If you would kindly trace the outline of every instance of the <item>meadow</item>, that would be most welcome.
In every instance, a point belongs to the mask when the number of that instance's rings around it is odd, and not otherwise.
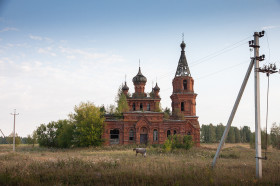
[[[249,144],[226,144],[223,150],[215,168],[213,170],[210,166],[218,144],[202,144],[200,148],[193,148],[189,150],[176,150],[172,152],[164,152],[163,148],[150,146],[147,149],[147,158],[140,155],[136,157],[132,146],[95,147],[85,148],[61,149],[41,148],[37,146],[33,147],[30,145],[20,145],[16,148],[16,152],[12,152],[12,145],[0,145],[0,185],[230,185],[280,185],[280,151],[275,149],[269,148],[267,153],[268,159],[263,161],[263,177],[260,181],[255,178],[255,151],[249,148]]]

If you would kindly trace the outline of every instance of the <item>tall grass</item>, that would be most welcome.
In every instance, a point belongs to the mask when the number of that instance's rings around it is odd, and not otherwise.
[[[255,180],[255,167],[254,150],[240,146],[231,147],[223,149],[219,160],[215,169],[210,169],[210,164],[215,153],[215,148],[204,147],[198,148],[193,148],[187,151],[182,149],[166,153],[160,146],[151,146],[147,148],[147,157],[135,156],[135,152],[131,151],[134,146],[121,146],[90,148],[60,149],[50,149],[27,146],[19,146],[16,153],[13,153],[7,145],[0,145],[0,185],[229,185],[252,185],[256,184],[271,185],[280,185],[280,152],[273,149],[269,149],[269,161],[263,161],[263,180]]]

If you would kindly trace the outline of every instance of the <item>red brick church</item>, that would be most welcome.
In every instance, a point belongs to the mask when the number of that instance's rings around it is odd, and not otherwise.
[[[164,119],[164,112],[158,112],[158,107],[161,100],[159,93],[160,89],[156,83],[155,87],[152,89],[152,93],[148,95],[145,92],[145,86],[148,79],[141,73],[141,69],[139,66],[139,70],[136,76],[132,79],[135,91],[130,97],[128,94],[129,87],[127,86],[126,81],[122,89],[123,93],[127,96],[127,100],[129,108],[129,111],[124,113],[122,118],[116,118],[107,116],[105,121],[106,125],[103,136],[106,145],[117,144],[163,144],[169,135],[179,134],[186,135],[192,135],[194,141],[196,146],[200,146],[200,128],[198,120],[198,116],[196,116],[196,93],[194,93],[194,81],[191,75],[188,65],[185,53],[185,44],[184,41],[180,44],[181,50],[181,54],[176,72],[172,84],[173,88],[173,92],[170,97],[172,101],[172,116],[168,119]],[[175,117],[175,113],[180,114],[181,118]]]

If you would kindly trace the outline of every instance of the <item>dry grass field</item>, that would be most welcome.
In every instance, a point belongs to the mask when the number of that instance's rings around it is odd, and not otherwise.
[[[133,146],[121,146],[92,148],[52,149],[42,148],[25,145],[20,145],[14,154],[11,145],[0,145],[0,185],[229,185],[280,185],[280,151],[273,149],[269,149],[268,156],[268,160],[263,161],[263,179],[259,180],[255,180],[255,153],[253,149],[250,149],[248,144],[227,144],[223,150],[216,166],[213,171],[210,166],[218,144],[202,144],[200,148],[193,148],[188,151],[182,150],[177,150],[171,153],[166,153],[160,148],[151,146],[147,149],[148,153],[146,158],[139,155],[135,158],[135,152],[132,151]]]

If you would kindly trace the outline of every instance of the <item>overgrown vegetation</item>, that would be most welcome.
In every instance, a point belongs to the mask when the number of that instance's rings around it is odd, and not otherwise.
[[[172,152],[167,153],[158,146],[149,146],[147,149],[147,157],[135,156],[135,152],[131,150],[136,146],[118,146],[86,148],[62,149],[35,147],[19,145],[15,154],[12,151],[11,145],[0,145],[0,185],[279,185],[280,183],[280,151],[270,148],[269,151],[269,161],[263,161],[263,177],[260,181],[255,178],[255,151],[249,148],[249,144],[238,144],[224,148],[214,170],[210,169],[210,165],[216,150],[217,144],[202,144],[201,148],[194,147],[188,150],[180,149],[176,149]]]
[[[95,146],[100,146],[103,141],[101,137],[103,133],[104,127],[104,118],[100,108],[95,106],[93,103],[89,102],[83,103],[83,102],[74,108],[74,113],[70,114],[68,120],[60,120],[56,122],[51,122],[47,124],[42,124],[36,129],[37,139],[40,146],[47,147],[51,147],[68,148],[72,146],[82,147]]]
[[[173,119],[178,120],[184,120],[184,114],[179,111],[180,110],[176,108],[175,110],[174,108],[174,112],[173,110],[172,115]]]
[[[163,147],[165,150],[165,151],[169,152],[175,149],[183,149],[188,150],[193,146],[193,142],[192,137],[191,135],[183,135],[178,134],[174,135],[169,135],[167,140],[164,143]]]

